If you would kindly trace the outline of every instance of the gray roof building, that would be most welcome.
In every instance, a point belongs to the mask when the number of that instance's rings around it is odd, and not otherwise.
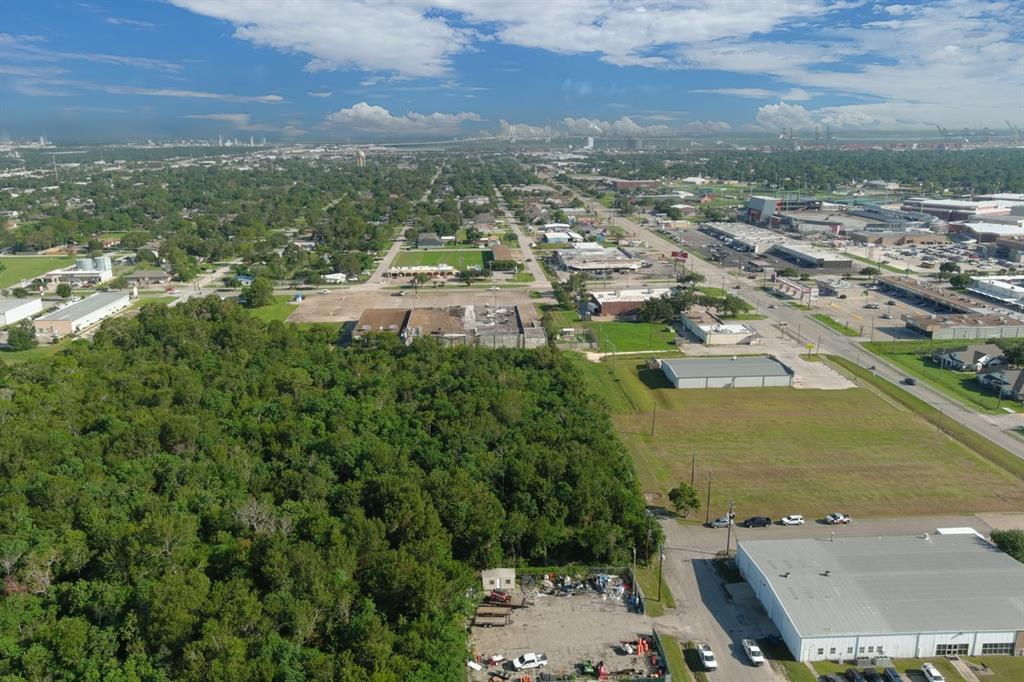
[[[775,358],[770,356],[734,356],[727,357],[685,358],[661,360],[660,366],[667,379],[677,388],[731,388],[777,386],[792,386],[793,371]]]
[[[1024,646],[1024,639],[1017,634],[1024,630],[1024,566],[975,534],[940,535],[740,541],[737,551],[738,566],[798,660],[853,658],[867,653],[898,657],[943,655],[947,652],[978,656],[986,646],[989,653],[1011,653],[1007,650],[992,651],[996,645]]]

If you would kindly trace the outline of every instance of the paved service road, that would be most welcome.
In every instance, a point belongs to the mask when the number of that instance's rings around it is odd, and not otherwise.
[[[856,338],[844,336],[818,323],[805,312],[781,303],[773,310],[766,306],[774,301],[759,290],[760,280],[750,280],[745,277],[736,277],[713,263],[691,258],[689,264],[694,271],[706,276],[708,286],[718,286],[741,295],[750,302],[756,304],[759,313],[778,323],[784,323],[786,333],[793,336],[799,333],[802,341],[818,344],[820,338],[819,351],[840,356],[865,366],[875,365],[877,375],[895,384],[941,411],[943,419],[952,419],[1024,459],[1022,440],[1006,430],[1024,426],[1024,414],[988,415],[979,413],[954,400],[922,381],[915,386],[906,386],[899,383],[907,375],[879,356],[868,353]],[[614,223],[647,243],[651,248],[667,255],[682,248],[647,228],[621,216],[613,216]],[[589,197],[577,195],[589,209],[599,214],[606,214],[608,210]]]

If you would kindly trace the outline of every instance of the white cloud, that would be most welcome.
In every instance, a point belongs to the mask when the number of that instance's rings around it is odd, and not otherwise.
[[[311,97],[318,98],[327,98],[332,96],[334,92],[328,91],[322,91],[320,92],[307,92],[306,94]]]
[[[722,121],[692,121],[685,124],[680,128],[681,132],[695,134],[720,134],[730,132],[733,128],[728,122]]]
[[[642,126],[638,124],[629,117],[625,116],[613,122],[602,121],[598,119],[566,117],[562,120],[562,124],[571,135],[626,137],[670,135],[674,132],[669,126],[661,125]]]
[[[119,17],[105,17],[104,21],[109,24],[119,26],[124,26],[135,29],[148,30],[155,28],[154,23],[143,21]]]
[[[307,70],[357,69],[394,78],[451,77],[454,57],[480,48],[489,41],[569,55],[591,54],[607,63],[622,66],[712,70],[769,77],[783,88],[718,88],[719,94],[795,102],[822,95],[866,99],[887,109],[859,109],[883,125],[890,121],[943,121],[948,125],[999,125],[1020,110],[1024,5],[1003,0],[933,0],[927,3],[879,4],[864,11],[862,1],[794,0],[749,3],[739,12],[737,3],[706,0],[649,0],[643,4],[608,0],[575,0],[571,2],[482,2],[478,0],[310,0],[276,3],[245,0],[171,0],[175,5],[232,23],[237,39],[308,57]],[[571,81],[566,94],[583,95],[592,85]]]
[[[792,128],[805,129],[814,127],[815,123],[809,112],[802,105],[791,105],[781,102],[777,104],[764,105],[758,109],[756,117],[757,122],[766,129],[776,131]]]
[[[402,115],[394,115],[387,108],[360,102],[350,107],[334,112],[326,116],[329,122],[343,125],[357,131],[390,134],[410,134],[451,133],[456,132],[463,122],[483,120],[478,114],[471,112],[464,112],[449,114],[437,112],[425,114],[410,111]]]
[[[510,138],[514,135],[517,139],[523,140],[528,139],[537,139],[545,137],[547,132],[544,127],[521,123],[512,124],[502,118],[499,122],[500,128],[499,137],[506,138]]]
[[[712,89],[698,89],[690,91],[695,93],[714,94],[756,99],[779,99],[785,101],[806,101],[812,98],[812,94],[801,88],[792,88],[787,91],[780,91],[761,88],[716,88]]]
[[[475,32],[451,25],[445,17],[427,12],[429,4],[418,2],[343,0],[311,0],[275,3],[244,0],[170,0],[174,4],[196,13],[230,22],[236,27],[234,37],[259,45],[311,56],[305,70],[313,72],[354,68],[366,71],[389,71],[412,77],[436,77],[450,72],[451,57],[470,47]]]
[[[41,37],[0,33],[0,57],[20,61],[30,61],[57,62],[67,60],[106,64],[174,73],[182,70],[182,65],[153,58],[81,52],[67,52],[49,49],[43,46],[46,41]]]
[[[272,104],[285,103],[284,97],[272,94],[248,96],[170,88],[146,88],[118,85],[90,85],[89,89],[97,89],[112,94],[135,95],[157,97],[163,97],[197,99],[205,99],[234,102],[246,102]]]

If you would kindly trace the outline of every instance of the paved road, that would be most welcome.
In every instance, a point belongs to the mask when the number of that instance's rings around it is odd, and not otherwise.
[[[1021,439],[1006,430],[1024,426],[1024,414],[990,415],[981,414],[951,399],[943,393],[921,381],[915,386],[905,386],[899,383],[907,374],[882,358],[867,352],[855,338],[842,335],[814,321],[808,313],[784,304],[770,310],[767,306],[774,300],[759,291],[760,280],[751,281],[744,277],[737,277],[713,263],[691,258],[689,265],[696,272],[705,275],[709,286],[719,286],[730,291],[739,286],[738,294],[757,306],[759,312],[777,323],[784,323],[787,333],[795,337],[798,331],[803,341],[820,342],[819,351],[844,357],[863,365],[875,365],[877,374],[942,411],[943,419],[952,419],[1024,459],[1024,446]],[[647,243],[653,249],[665,254],[680,250],[679,246],[646,227],[619,215],[613,217],[614,224]],[[578,195],[588,208],[599,214],[606,214],[608,210],[589,197]]]
[[[518,221],[512,214],[504,198],[499,191],[497,195],[499,202],[499,207],[505,214],[507,224],[517,237],[520,251],[525,263],[528,272],[532,274],[534,278],[530,288],[537,290],[549,290],[550,288],[548,280],[530,245],[531,239],[522,229]]]

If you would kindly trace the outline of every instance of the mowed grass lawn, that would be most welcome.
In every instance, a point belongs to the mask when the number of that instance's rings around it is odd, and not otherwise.
[[[960,372],[941,368],[931,360],[927,345],[918,343],[902,345],[898,342],[893,353],[893,344],[878,342],[864,345],[905,370],[908,374],[937,388],[956,400],[976,410],[996,414],[1004,414],[1008,411],[1023,411],[1021,405],[1005,399],[999,400],[993,391],[982,386],[977,380],[974,371]],[[952,345],[960,346],[967,345],[971,342],[963,342]]]
[[[641,484],[654,503],[668,506],[667,491],[677,484],[690,481],[691,449],[696,451],[696,482],[703,502],[708,472],[712,474],[712,515],[719,515],[734,498],[739,516],[762,514],[776,517],[795,512],[815,519],[837,510],[856,516],[878,516],[1018,510],[1024,505],[1024,488],[1020,480],[939,431],[909,410],[891,403],[867,388],[827,391],[782,388],[685,390],[672,389],[659,371],[646,369],[643,357],[619,358],[614,362],[590,363],[581,358],[577,361],[596,394],[609,405],[617,431],[634,460]],[[652,409],[656,402],[655,431],[651,436]]]
[[[252,316],[264,322],[279,321],[286,321],[298,306],[290,302],[293,297],[286,295],[274,296],[274,302],[268,305],[257,308],[251,308],[247,309]]]
[[[473,266],[483,269],[486,264],[493,260],[492,251],[475,249],[473,250],[439,250],[417,251],[403,251],[398,253],[392,263],[393,267],[412,266],[432,266],[442,264],[447,264],[459,270]]]
[[[4,267],[0,273],[0,288],[6,288],[16,285],[23,280],[33,278],[55,269],[69,265],[75,260],[71,257],[39,256],[5,256],[0,258],[0,262]]]
[[[672,351],[676,350],[675,341],[677,336],[674,330],[664,324],[650,324],[639,322],[611,321],[593,321],[583,322],[574,311],[551,309],[547,313],[558,329],[577,327],[584,327],[590,330],[598,342],[598,352],[611,352],[626,353],[651,350]]]

